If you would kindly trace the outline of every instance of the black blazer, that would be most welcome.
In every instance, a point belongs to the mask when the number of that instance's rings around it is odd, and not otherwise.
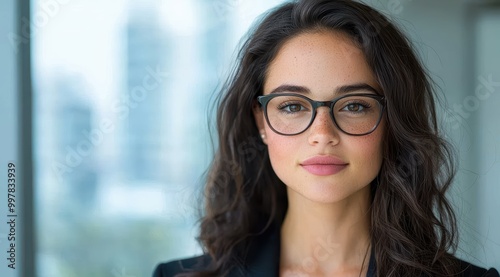
[[[246,258],[244,266],[236,266],[226,277],[275,277],[279,276],[280,244],[280,229],[275,227],[268,230],[261,235],[257,236],[251,244],[250,249]],[[198,269],[208,268],[212,260],[208,254],[196,257],[159,264],[153,273],[153,277],[172,277],[180,273],[184,273]],[[499,273],[493,268],[487,270],[460,260],[460,264],[463,272],[460,276],[467,277],[500,277]],[[371,255],[367,277],[375,277],[375,266],[374,255]]]

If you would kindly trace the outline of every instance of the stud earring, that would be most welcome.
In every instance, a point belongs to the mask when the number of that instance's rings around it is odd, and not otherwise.
[[[261,139],[264,140],[266,136],[264,135],[266,134],[261,133]]]

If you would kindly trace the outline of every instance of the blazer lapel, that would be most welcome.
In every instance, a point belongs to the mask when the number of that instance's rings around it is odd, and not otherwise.
[[[246,268],[238,271],[244,272],[244,277],[275,277],[279,276],[280,252],[280,228],[274,225],[273,225],[261,235],[254,237],[249,250],[246,261]],[[242,276],[240,275],[231,275],[229,276]]]

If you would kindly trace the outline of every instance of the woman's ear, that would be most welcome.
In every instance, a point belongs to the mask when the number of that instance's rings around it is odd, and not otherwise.
[[[263,143],[267,145],[267,139],[266,132],[264,126],[264,114],[262,109],[259,104],[256,103],[253,107],[253,113],[254,119],[256,123],[257,127],[259,131],[260,136],[263,142]]]

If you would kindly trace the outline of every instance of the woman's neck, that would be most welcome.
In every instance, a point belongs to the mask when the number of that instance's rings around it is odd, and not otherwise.
[[[348,198],[336,203],[319,203],[312,201],[289,189],[288,193],[289,207],[281,229],[281,257],[280,266],[283,272],[294,272],[306,274],[310,276],[359,276],[360,271],[366,275],[369,257],[370,239],[370,215],[369,211],[370,201],[370,185],[362,189]]]

